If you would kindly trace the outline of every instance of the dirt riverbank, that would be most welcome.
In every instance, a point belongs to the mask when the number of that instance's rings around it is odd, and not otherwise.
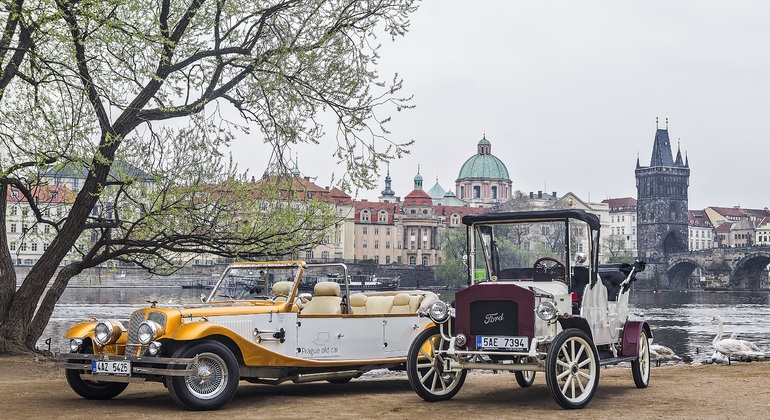
[[[347,384],[335,385],[322,382],[305,384],[255,385],[242,382],[234,399],[221,410],[214,412],[187,412],[179,409],[161,383],[132,384],[123,394],[110,401],[91,401],[80,398],[67,385],[63,371],[53,367],[52,361],[39,357],[0,357],[0,393],[3,403],[3,419],[45,418],[60,419],[106,418],[111,420],[149,418],[209,419],[213,416],[231,419],[278,418],[382,418],[405,419],[460,418],[547,418],[594,419],[630,417],[637,419],[765,418],[770,410],[770,389],[766,386],[770,373],[770,362],[734,363],[730,365],[673,366],[653,367],[650,386],[645,389],[635,389],[630,369],[616,368],[602,369],[598,390],[586,409],[564,411],[550,398],[543,375],[539,374],[532,388],[519,388],[511,372],[498,374],[471,372],[462,390],[452,400],[436,403],[425,403],[411,390],[404,373],[356,379]]]

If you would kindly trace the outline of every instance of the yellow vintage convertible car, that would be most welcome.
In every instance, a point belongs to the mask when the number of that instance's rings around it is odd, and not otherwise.
[[[194,410],[219,409],[233,397],[240,380],[256,383],[275,384],[291,381],[296,383],[314,381],[347,382],[370,370],[380,368],[405,369],[407,351],[414,338],[433,323],[428,318],[418,315],[439,299],[434,293],[427,291],[350,292],[346,266],[339,264],[306,264],[302,260],[264,263],[234,263],[229,266],[208,294],[202,294],[200,304],[184,308],[152,306],[134,311],[128,320],[103,319],[80,323],[70,328],[64,336],[70,339],[70,353],[57,354],[57,366],[65,369],[67,381],[76,394],[88,399],[109,399],[118,395],[131,383],[147,381],[164,382],[174,400],[184,408]],[[317,281],[312,293],[300,293],[303,276],[310,269],[331,269],[335,267],[345,273],[335,281]]]

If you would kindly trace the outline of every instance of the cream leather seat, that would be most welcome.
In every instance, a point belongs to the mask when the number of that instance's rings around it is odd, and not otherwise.
[[[393,303],[392,307],[390,311],[391,314],[404,314],[415,313],[411,310],[410,303],[410,298],[409,294],[404,293],[400,293],[393,297]]]
[[[301,312],[304,315],[340,314],[341,314],[341,306],[340,287],[338,283],[334,282],[319,282],[314,287],[314,297],[308,302],[305,305]]]
[[[274,298],[272,299],[276,302],[285,302],[288,298],[292,291],[293,286],[293,282],[289,281],[280,281],[273,284],[272,291]]]
[[[361,315],[366,314],[366,306],[367,296],[361,293],[356,293],[351,295],[350,299],[350,303],[352,314],[357,315]]]

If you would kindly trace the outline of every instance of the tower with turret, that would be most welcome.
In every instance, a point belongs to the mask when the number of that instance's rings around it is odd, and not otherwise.
[[[668,128],[668,118],[664,128],[657,127],[649,166],[641,166],[638,156],[635,172],[637,191],[637,231],[639,258],[648,262],[654,263],[666,253],[688,251],[688,193],[690,170],[687,157],[683,158],[678,144],[676,158],[673,157]]]

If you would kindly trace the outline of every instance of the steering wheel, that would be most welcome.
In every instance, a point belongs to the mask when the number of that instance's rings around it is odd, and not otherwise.
[[[556,259],[551,257],[542,257],[535,261],[533,268],[536,274],[546,274],[551,276],[555,279],[561,280],[565,280],[566,267],[563,263]],[[560,267],[560,270],[556,269]]]

